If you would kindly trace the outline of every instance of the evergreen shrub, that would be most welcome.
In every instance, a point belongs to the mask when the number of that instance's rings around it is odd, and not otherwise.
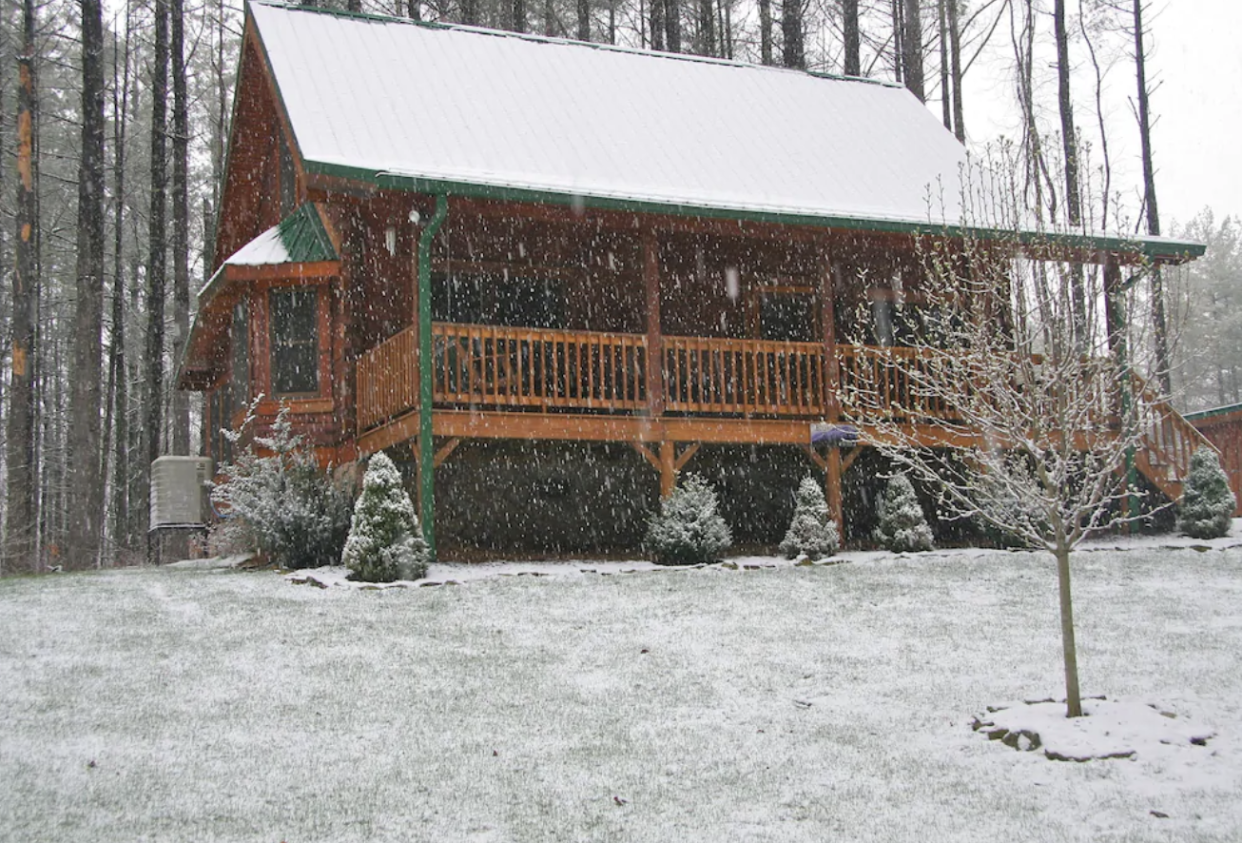
[[[684,483],[679,483],[669,497],[661,502],[660,510],[650,519],[645,543],[655,562],[662,565],[692,565],[717,561],[732,542],[731,532],[718,510],[718,500],[710,484],[697,475],[688,475]]]
[[[303,437],[293,435],[286,406],[280,410],[269,436],[246,439],[245,433],[254,420],[257,398],[239,429],[222,431],[234,446],[235,460],[220,467],[225,480],[212,488],[212,502],[224,517],[213,529],[213,545],[238,550],[256,549],[281,568],[305,568],[337,564],[348,533],[352,491],[348,486],[334,481],[318,464],[312,449],[304,445]]]
[[[836,524],[829,516],[829,511],[821,485],[812,477],[808,476],[802,480],[795,494],[795,511],[788,529],[780,546],[780,552],[790,559],[802,555],[815,559],[831,556],[839,549],[840,541]]]
[[[1207,448],[1201,448],[1192,455],[1190,470],[1178,508],[1177,528],[1190,537],[1204,539],[1222,537],[1228,533],[1236,503],[1236,499],[1229,487],[1227,475],[1221,467],[1214,450]]]
[[[906,476],[898,474],[891,478],[881,499],[878,514],[879,522],[874,534],[875,541],[892,552],[917,552],[931,550],[933,546],[933,537],[912,485]]]
[[[415,580],[426,576],[429,557],[428,547],[422,536],[413,505],[403,486],[399,472],[389,457],[380,451],[370,459],[363,481],[362,490],[355,504],[348,538],[341,559],[342,563],[351,570],[351,579],[369,582],[391,582],[397,580]]]

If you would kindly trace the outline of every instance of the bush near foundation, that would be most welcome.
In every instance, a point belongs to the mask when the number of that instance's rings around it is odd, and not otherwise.
[[[649,523],[645,545],[658,565],[692,565],[718,561],[723,553],[732,543],[731,532],[718,510],[718,501],[712,486],[697,475],[688,475],[683,483],[679,483],[669,497],[661,502],[660,510]]]
[[[1215,452],[1207,448],[1201,448],[1192,455],[1190,470],[1178,508],[1177,528],[1190,537],[1205,539],[1225,536],[1229,531],[1237,500],[1229,488],[1227,475],[1221,467]]]
[[[805,554],[808,558],[815,559],[832,556],[839,547],[840,541],[836,524],[832,521],[822,488],[813,477],[808,476],[802,480],[795,494],[795,511],[787,532],[780,546],[780,552],[790,559]]]

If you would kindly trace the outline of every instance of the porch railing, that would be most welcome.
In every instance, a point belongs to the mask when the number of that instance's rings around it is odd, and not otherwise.
[[[645,336],[632,334],[562,331],[437,323],[433,324],[433,400],[437,403],[482,405],[503,408],[522,408],[630,411],[646,406],[645,382],[647,359]]]
[[[663,340],[666,409],[673,412],[721,414],[822,415],[825,406],[824,357],[822,344],[667,336]]]

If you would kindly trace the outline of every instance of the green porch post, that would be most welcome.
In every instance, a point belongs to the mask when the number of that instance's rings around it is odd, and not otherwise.
[[[434,458],[432,412],[433,400],[431,286],[431,268],[430,249],[433,240],[448,215],[447,194],[437,194],[434,214],[420,234],[418,248],[419,384],[420,388],[419,411],[419,456],[418,460],[421,510],[420,515],[424,537],[432,560],[436,559],[436,546],[434,512]]]

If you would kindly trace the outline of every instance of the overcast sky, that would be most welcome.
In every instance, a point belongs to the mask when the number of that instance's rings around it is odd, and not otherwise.
[[[1220,219],[1229,214],[1242,216],[1242,46],[1242,0],[1155,0],[1149,47],[1149,80],[1158,83],[1150,104],[1157,121],[1153,134],[1157,197],[1165,233],[1173,221],[1184,222],[1209,205]],[[1137,212],[1141,179],[1137,127],[1132,105],[1136,90],[1133,64],[1129,55],[1114,54],[1105,75],[1106,121],[1116,189],[1120,189],[1132,216]],[[972,143],[978,144],[1003,133],[1015,138],[1018,127],[1009,74],[978,68],[967,77],[966,122]],[[1099,150],[1094,108],[1094,73],[1080,42],[1071,46],[1071,60],[1076,68],[1073,94],[1078,108],[1078,132]],[[1046,87],[1038,93],[1048,112],[1048,126],[1056,127],[1056,89],[1051,87],[1056,66],[1051,38],[1041,45]],[[997,31],[995,63],[1010,62],[1011,48],[1007,31]],[[1046,21],[1040,31],[1051,31]]]

